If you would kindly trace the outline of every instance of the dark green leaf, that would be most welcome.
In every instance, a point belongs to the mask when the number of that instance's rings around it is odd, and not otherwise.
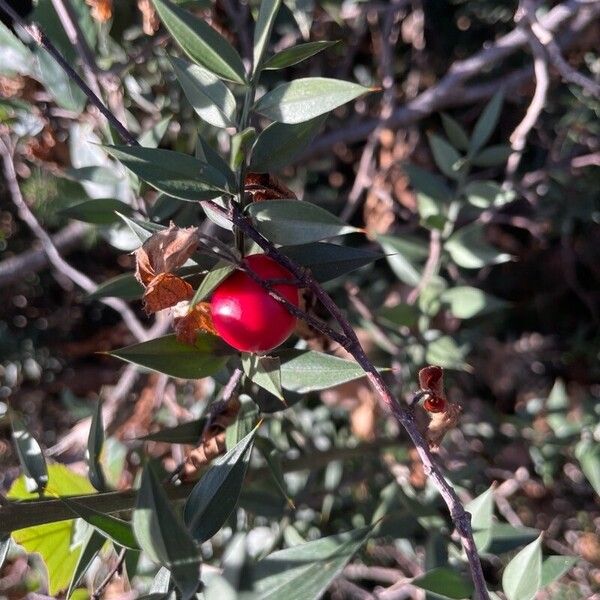
[[[471,159],[471,163],[476,166],[485,168],[503,165],[506,161],[511,152],[510,146],[506,145],[494,145],[484,149],[472,158]]]
[[[572,568],[573,565],[578,561],[578,557],[574,556],[550,556],[543,560],[541,570],[541,583],[540,588],[546,587],[559,579]]]
[[[416,324],[419,316],[419,311],[416,306],[403,303],[401,303],[394,306],[387,307],[383,307],[375,312],[378,318],[394,327],[401,326],[411,327]]]
[[[470,154],[472,155],[479,151],[486,144],[496,127],[501,111],[505,93],[501,90],[495,94],[486,106],[479,118],[475,126],[470,143]]]
[[[257,172],[271,172],[279,169],[291,163],[306,150],[327,119],[327,115],[322,115],[313,119],[297,124],[273,123],[260,133],[252,149],[250,164],[250,170]]]
[[[502,579],[502,586],[508,600],[533,600],[537,592],[541,586],[541,566],[542,560],[541,545],[542,537],[541,535],[534,541],[528,545],[515,556],[505,568]]]
[[[239,394],[240,408],[234,422],[229,425],[226,430],[226,448],[231,449],[237,445],[240,441],[253,431],[257,424],[259,412],[257,404],[253,401],[251,397],[246,394]]]
[[[308,243],[346,234],[361,231],[356,228],[345,224],[339,218],[322,208],[312,203],[296,200],[273,200],[268,202],[253,203],[248,208],[248,212],[255,227],[266,237],[274,243],[291,245]]]
[[[232,93],[220,79],[207,70],[200,66],[175,57],[170,57],[171,64],[188,100],[198,115],[209,124],[222,128],[235,127],[236,100]]]
[[[212,375],[224,366],[232,351],[224,346],[218,337],[209,334],[198,333],[195,346],[184,344],[178,341],[174,335],[169,335],[129,346],[109,353],[111,355],[131,363],[162,373],[175,377],[186,379],[197,379]]]
[[[449,202],[454,194],[441,176],[411,164],[404,164],[403,168],[408,175],[412,186],[416,191],[425,195],[434,200],[438,200],[444,203]]]
[[[452,569],[443,567],[433,569],[418,577],[412,580],[411,584],[425,590],[436,594],[445,598],[449,598],[455,600],[462,600],[471,596],[473,589],[471,583],[464,578],[461,574]]]
[[[353,556],[369,537],[372,531],[371,526],[331,536],[275,552],[258,562],[252,571],[252,593],[248,597],[254,600],[294,600],[319,599]]]
[[[200,559],[196,545],[185,527],[174,511],[160,482],[152,464],[148,464],[142,474],[142,478],[132,519],[134,532],[140,546],[150,559],[168,568],[184,600],[195,597],[199,582]]]
[[[211,538],[223,525],[233,510],[238,500],[250,457],[253,442],[257,429],[255,428],[233,448],[213,462],[210,468],[195,486],[186,503],[184,510],[184,519],[193,537],[199,542],[203,542]]]
[[[268,45],[272,30],[279,8],[281,4],[281,0],[261,0],[259,12],[254,32],[253,63],[253,74],[260,70],[263,57]]]
[[[194,62],[202,65],[215,74],[227,80],[242,84],[245,82],[245,72],[243,64],[237,52],[225,38],[206,23],[187,11],[166,0],[153,0],[155,7],[160,18],[178,44]]]
[[[297,263],[309,269],[313,277],[322,283],[331,280],[365,266],[379,259],[383,258],[383,254],[348,246],[322,242],[289,246],[281,246],[280,251]]]
[[[491,536],[491,541],[488,548],[488,552],[492,554],[500,554],[514,550],[516,548],[534,540],[539,534],[539,530],[526,527],[514,527],[507,523],[494,522],[492,525]]]
[[[116,297],[128,300],[139,299],[143,295],[144,289],[142,285],[137,281],[132,273],[126,273],[114,277],[98,285],[96,289],[88,295],[89,299],[103,298],[108,297]]]
[[[66,598],[69,599],[72,593],[81,583],[85,574],[96,557],[106,542],[105,536],[100,534],[95,528],[89,526],[89,530],[82,544],[82,550],[80,554],[67,591]]]
[[[100,492],[107,491],[106,487],[106,482],[100,460],[102,449],[104,442],[104,431],[102,413],[102,405],[97,401],[92,417],[87,446],[87,457],[89,472],[89,479],[93,486]]]
[[[201,162],[191,156],[169,150],[138,147],[120,146],[106,146],[106,151],[119,161],[136,175],[157,189],[177,198],[191,201],[195,201],[217,197],[226,191],[227,185],[227,179],[222,173],[206,163]]]
[[[235,191],[237,188],[237,183],[235,174],[231,170],[228,164],[222,156],[207,142],[203,138],[199,136],[197,140],[196,149],[196,158],[202,162],[207,163],[221,173],[227,180],[231,191]]]
[[[503,263],[511,259],[510,255],[500,252],[485,241],[485,231],[483,225],[477,222],[461,228],[450,236],[444,246],[456,264],[464,268],[476,269],[481,268],[487,265]]]
[[[70,206],[59,211],[63,216],[74,219],[93,224],[102,225],[107,225],[119,222],[119,218],[116,212],[126,215],[132,214],[132,210],[130,206],[119,200],[110,198],[97,199],[89,200]]]
[[[469,138],[461,124],[448,114],[442,112],[441,117],[444,130],[449,140],[454,147],[460,150],[468,151],[469,143]]]
[[[294,504],[288,492],[286,483],[284,477],[281,462],[281,454],[271,439],[262,437],[257,437],[255,441],[255,445],[266,461],[272,476],[280,492],[290,507],[294,509]]]
[[[251,146],[254,142],[256,138],[256,130],[252,127],[248,127],[231,137],[230,167],[235,170],[239,170],[240,166],[245,162]]]
[[[223,260],[218,262],[215,266],[204,278],[195,293],[190,304],[192,306],[205,299],[215,290],[218,285],[228,277],[236,268],[229,262]]]
[[[453,315],[458,318],[463,319],[467,319],[489,313],[503,308],[507,303],[499,299],[486,293],[480,289],[468,286],[458,286],[444,291],[440,294],[440,300],[444,303],[448,304]]]
[[[242,364],[245,375],[257,385],[261,387],[275,396],[285,403],[281,387],[281,375],[279,358],[267,356],[262,356],[255,354],[244,353],[242,356]]]
[[[501,186],[492,181],[473,181],[465,186],[464,193],[468,202],[474,206],[484,209],[494,206],[501,206],[511,201],[514,197],[514,192],[503,190]]]
[[[104,514],[90,508],[85,505],[70,499],[64,497],[60,500],[72,510],[74,514],[83,519],[89,524],[106,537],[115,543],[126,548],[139,549],[139,547],[134,536],[131,524],[108,514]]]
[[[351,82],[333,79],[315,77],[313,78],[305,78],[282,84],[259,99],[254,108],[259,113],[274,121],[292,124],[309,120],[328,112],[372,90]]]
[[[314,351],[290,350],[283,350],[272,353],[280,359],[281,383],[283,388],[294,392],[305,393],[326,389],[365,376],[363,369],[354,361],[342,359],[332,355]]]
[[[339,43],[338,41],[315,41],[296,45],[279,52],[265,61],[263,65],[263,70],[271,70],[282,69],[297,64],[302,61],[313,56],[322,51],[330,47]]]
[[[432,133],[429,137],[429,144],[436,164],[441,171],[447,176],[453,179],[458,179],[462,162],[462,157],[446,140]]]
[[[11,412],[12,433],[20,463],[25,475],[27,491],[34,492],[43,493],[48,483],[48,472],[46,462],[41,447],[37,441],[28,430],[23,420],[15,414]]]
[[[145,441],[154,441],[181,444],[197,444],[201,437],[206,424],[206,416],[202,418],[158,431],[139,438],[138,439]]]
[[[76,181],[85,181],[95,183],[102,185],[117,185],[122,179],[115,171],[115,170],[108,167],[98,166],[87,166],[89,167],[73,168],[69,168],[65,170],[65,176]]]

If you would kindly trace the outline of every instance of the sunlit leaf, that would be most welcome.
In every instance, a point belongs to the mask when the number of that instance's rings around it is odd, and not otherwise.
[[[485,234],[483,225],[479,223],[474,223],[461,228],[453,234],[448,239],[445,244],[445,248],[449,253],[455,263],[463,268],[474,269],[481,268],[487,265],[503,263],[511,259],[510,255],[500,252],[485,241]]]
[[[268,45],[272,30],[279,8],[281,4],[281,0],[261,0],[259,12],[254,32],[253,59],[253,72],[255,73],[260,70],[263,57]]]
[[[498,310],[505,306],[506,302],[488,294],[478,288],[467,286],[459,286],[442,291],[440,297],[442,302],[449,305],[451,311],[454,316],[461,319],[468,319]]]
[[[44,455],[40,445],[27,428],[24,421],[16,413],[11,414],[12,433],[20,463],[25,475],[27,491],[34,492],[43,493],[48,483],[48,471]]]
[[[542,538],[541,535],[534,541],[528,545],[515,556],[505,568],[502,578],[502,586],[508,600],[533,600],[537,592],[541,586],[541,569],[542,561],[541,544]]]

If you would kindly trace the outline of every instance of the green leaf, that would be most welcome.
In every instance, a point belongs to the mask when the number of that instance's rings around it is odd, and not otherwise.
[[[257,73],[260,70],[263,57],[268,45],[274,23],[281,4],[281,0],[261,0],[259,12],[254,32],[253,57],[253,73]]]
[[[528,545],[515,556],[505,568],[502,579],[502,586],[508,600],[533,600],[537,592],[541,586],[541,568],[542,560],[541,545],[542,537],[541,535],[534,541]]]
[[[264,70],[273,70],[282,69],[297,64],[306,59],[311,57],[328,48],[339,43],[339,41],[315,41],[296,45],[279,52],[265,61],[262,68]]]
[[[492,98],[486,106],[479,118],[475,126],[470,143],[469,151],[472,156],[481,149],[489,139],[496,127],[501,111],[504,98],[504,92],[500,89]]]
[[[255,444],[256,448],[260,451],[266,461],[274,481],[276,485],[290,507],[293,509],[295,508],[294,504],[289,494],[283,473],[281,462],[281,454],[271,439],[262,437],[256,437]]]
[[[454,570],[446,567],[440,567],[428,571],[422,575],[412,580],[411,584],[427,591],[435,594],[444,598],[449,598],[455,600],[460,600],[470,597],[473,591],[473,585],[460,574]]]
[[[474,206],[484,209],[494,206],[500,207],[514,199],[514,192],[503,190],[501,186],[492,181],[473,181],[466,185],[464,190],[464,194],[468,202]]]
[[[167,130],[172,117],[171,116],[167,116],[156,123],[149,129],[139,136],[138,141],[141,146],[148,148],[157,148]]]
[[[406,236],[401,237],[397,236],[379,235],[375,237],[381,245],[386,255],[387,260],[390,267],[399,280],[413,287],[417,285],[421,278],[419,266],[429,255],[428,244],[423,240]]]
[[[184,344],[176,339],[175,335],[169,335],[132,345],[109,353],[109,354],[127,362],[175,377],[186,379],[197,379],[209,376],[221,369],[226,363],[231,352],[216,336],[200,332],[197,336],[195,345]]]
[[[290,350],[283,350],[272,353],[280,359],[281,384],[284,389],[299,393],[305,393],[327,389],[336,385],[357,379],[365,376],[364,370],[354,361],[342,359],[332,355],[314,351]]]
[[[60,499],[72,510],[74,514],[81,518],[110,540],[119,545],[127,548],[136,549],[140,549],[133,533],[131,525],[127,522],[107,514],[102,513],[92,509],[78,502],[65,498]]]
[[[320,282],[325,282],[346,274],[384,257],[382,254],[349,246],[344,246],[330,243],[318,242],[291,246],[283,246],[278,249],[294,261],[310,270],[313,277]]]
[[[291,124],[306,121],[328,112],[350,101],[371,91],[370,89],[351,82],[333,79],[317,77],[313,78],[302,78],[280,85],[260,98],[253,109],[271,120]]]
[[[197,444],[201,437],[207,421],[206,416],[202,418],[158,431],[141,437],[136,439],[147,441],[154,441],[179,444]]]
[[[291,163],[306,150],[327,119],[327,115],[322,115],[313,119],[297,124],[289,124],[274,122],[260,133],[252,149],[250,164],[250,170],[257,172],[271,172],[279,169]]]
[[[471,525],[473,529],[474,537],[477,548],[479,552],[485,552],[488,548],[492,538],[492,531],[494,507],[495,505],[493,493],[494,487],[490,486],[487,490],[477,497],[472,500],[465,506],[465,510],[471,514]]]
[[[489,313],[502,308],[506,305],[506,302],[488,294],[478,288],[467,286],[459,286],[442,291],[440,298],[443,303],[448,304],[453,315],[458,318],[463,319],[467,319]]]
[[[574,564],[578,561],[578,557],[574,556],[563,556],[558,555],[554,556],[550,556],[543,560],[541,570],[541,581],[540,588],[543,588],[558,580],[571,569]]]
[[[281,387],[281,377],[280,362],[277,357],[265,356],[261,356],[256,354],[244,353],[242,356],[242,364],[245,375],[257,385],[261,387],[275,396],[285,403]]]
[[[150,559],[168,568],[184,600],[195,597],[199,582],[200,557],[196,545],[184,525],[175,513],[161,484],[151,462],[144,469],[132,519],[133,529],[140,546]]]
[[[40,445],[27,428],[23,420],[16,413],[11,413],[12,436],[16,446],[18,458],[25,475],[27,487],[27,491],[43,494],[48,484],[48,471],[44,455]]]
[[[106,538],[95,530],[94,528],[90,527],[87,534],[82,543],[82,549],[73,572],[66,596],[68,600],[74,591],[81,583],[85,574],[100,551],[106,542]]]
[[[580,464],[582,471],[596,492],[600,497],[600,444],[596,441],[592,439],[583,439],[575,446],[575,455]]]
[[[514,549],[535,539],[539,534],[539,530],[526,527],[514,527],[507,523],[494,522],[492,526],[491,537],[491,541],[488,548],[488,553],[493,554],[500,554],[514,550]]]
[[[454,262],[459,266],[465,268],[474,269],[481,268],[487,265],[503,263],[511,259],[510,255],[500,252],[485,241],[485,231],[483,225],[476,222],[461,228],[450,236],[446,242],[444,247],[449,253]]]
[[[221,173],[226,179],[229,185],[229,189],[236,192],[238,184],[236,180],[236,176],[222,156],[207,142],[199,135],[196,145],[196,158],[202,162],[207,163]]]
[[[273,200],[268,202],[253,203],[248,207],[247,211],[254,225],[258,231],[274,243],[292,245],[318,241],[340,235],[362,231],[344,223],[336,216],[315,204],[298,200]]]
[[[192,306],[205,299],[216,289],[218,285],[228,277],[235,270],[235,266],[228,262],[221,259],[215,266],[204,278],[195,293],[190,303],[191,307]]]
[[[511,152],[510,146],[506,145],[494,145],[486,148],[471,158],[471,163],[476,166],[485,168],[503,165],[506,161]]]
[[[117,185],[122,181],[122,177],[111,168],[102,166],[86,166],[88,167],[72,168],[65,169],[65,176],[68,178],[79,182],[84,181],[94,183],[101,185]]]
[[[301,600],[321,598],[331,583],[340,573],[353,556],[371,535],[372,527],[366,527],[348,532],[327,537],[275,552],[256,563],[252,573],[252,594],[248,596],[254,600]]]
[[[0,535],[0,570],[2,567],[6,559],[11,543],[11,538],[9,533],[3,532]]]
[[[184,52],[195,62],[203,66],[215,74],[224,79],[243,84],[246,80],[244,67],[240,56],[224,37],[206,23],[187,11],[166,0],[153,0],[154,5],[161,20]]]
[[[132,210],[130,206],[119,200],[110,198],[104,198],[89,200],[75,204],[60,210],[59,213],[66,217],[97,225],[109,225],[120,221],[116,211],[126,215],[132,214]]]
[[[396,327],[401,326],[412,327],[418,322],[419,312],[417,306],[401,303],[394,306],[387,307],[383,307],[377,310],[376,315],[379,319],[395,328]]]
[[[67,520],[59,522],[30,527],[14,531],[12,535],[15,542],[23,546],[28,553],[39,553],[48,571],[50,595],[55,596],[62,590],[67,588],[77,564],[81,550],[81,546],[74,546],[72,542],[74,534],[74,520]],[[48,465],[48,482],[47,489],[50,494],[61,496],[89,494],[95,491],[87,479],[75,473],[63,465],[58,463]],[[29,500],[36,499],[39,495],[28,491],[25,476],[21,476],[14,481],[7,495],[9,499]]]
[[[254,429],[257,425],[259,410],[257,404],[253,401],[251,397],[246,394],[240,394],[238,398],[240,402],[240,408],[234,422],[227,426],[226,431],[226,448],[231,449],[234,447]]]
[[[452,198],[453,192],[442,177],[436,174],[412,164],[405,163],[402,168],[408,175],[412,186],[415,190],[434,200],[446,203]]]
[[[256,139],[256,130],[252,127],[246,127],[245,129],[233,135],[231,139],[230,160],[230,167],[235,170],[238,170],[245,161],[250,149],[250,148]]]
[[[107,491],[106,482],[100,460],[102,449],[104,442],[104,431],[102,415],[102,406],[100,402],[97,402],[93,412],[87,446],[87,457],[89,472],[89,477],[92,484],[99,492]]]
[[[442,122],[446,135],[455,148],[466,151],[469,147],[469,137],[460,123],[452,117],[445,113],[441,113]]]
[[[468,352],[468,346],[459,347],[453,338],[449,336],[443,335],[428,343],[426,353],[426,363],[440,366],[447,369],[468,370],[468,366],[464,360]]]
[[[253,442],[257,429],[255,428],[233,448],[213,462],[210,468],[199,481],[193,489],[185,505],[184,512],[184,519],[193,537],[199,542],[203,542],[211,538],[223,525],[235,507],[239,497],[249,461]]]
[[[236,100],[233,94],[221,80],[209,71],[200,66],[172,56],[170,62],[188,100],[196,112],[202,119],[210,124],[220,128],[235,127]]]
[[[128,300],[139,299],[143,295],[144,289],[142,285],[137,281],[132,273],[126,273],[114,277],[98,285],[96,289],[87,296],[90,299],[110,297],[116,297]]]
[[[214,198],[227,191],[227,178],[215,168],[188,155],[168,150],[123,146],[106,146],[105,150],[143,180],[155,188],[174,197],[195,202],[199,200]]]
[[[436,164],[441,171],[447,176],[453,179],[458,179],[462,163],[462,157],[446,140],[434,134],[430,134],[428,140]]]
[[[0,73],[10,75],[14,74],[29,75],[33,75],[33,55],[26,45],[21,42],[1,20],[0,23],[0,53],[3,59],[0,68]]]

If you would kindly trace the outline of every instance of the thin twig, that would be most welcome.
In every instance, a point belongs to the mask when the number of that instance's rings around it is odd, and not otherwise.
[[[88,293],[93,292],[98,286],[83,273],[77,270],[64,260],[54,245],[52,239],[39,222],[23,198],[18,182],[13,160],[14,148],[10,140],[6,137],[0,137],[0,150],[2,157],[5,177],[12,200],[18,211],[20,217],[28,226],[41,243],[50,262],[54,268]],[[137,340],[142,341],[148,339],[148,334],[133,312],[123,300],[116,298],[101,298],[99,301],[120,313],[126,325]]]
[[[29,24],[4,0],[0,0],[0,10],[12,19],[14,23],[18,24],[34,41],[39,46],[44,48],[55,60],[84,93],[90,101],[102,114],[115,129],[126,143],[133,146],[139,145],[135,138],[104,104],[100,98],[93,91],[66,60],[44,33],[37,24],[33,23]]]
[[[467,557],[476,593],[477,600],[489,600],[488,594],[479,556],[474,541],[470,521],[470,514],[466,512],[455,491],[443,476],[427,443],[417,426],[414,416],[410,408],[399,403],[381,375],[367,356],[354,330],[337,305],[310,273],[284,255],[255,229],[247,217],[243,215],[235,205],[229,211],[209,200],[211,207],[225,216],[247,236],[259,245],[265,253],[287,269],[301,282],[302,286],[311,290],[341,328],[341,333],[334,330],[335,335],[333,339],[348,351],[362,368],[374,389],[379,395],[390,412],[406,431],[411,439],[423,464],[424,471],[439,492],[448,508]],[[311,323],[319,332],[329,335],[332,328],[327,325],[323,326],[319,323]],[[286,306],[292,314],[296,314],[287,303]]]
[[[523,0],[515,17],[515,22],[520,23],[527,36],[534,59],[534,69],[536,81],[536,87],[529,106],[524,117],[515,129],[510,137],[512,152],[508,158],[506,169],[506,180],[510,182],[514,178],[520,163],[526,144],[528,135],[535,125],[544,109],[550,80],[546,55],[543,45],[532,32],[523,15],[528,10],[529,0]]]
[[[91,600],[100,600],[106,588],[110,583],[113,578],[120,570],[125,560],[126,554],[126,548],[122,548],[119,553],[116,561],[113,567],[109,572],[101,583],[91,596]]]

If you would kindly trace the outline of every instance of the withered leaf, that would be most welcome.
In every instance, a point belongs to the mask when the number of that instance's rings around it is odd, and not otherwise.
[[[166,229],[155,233],[147,239],[141,247],[135,251],[136,263],[136,276],[143,285],[148,286],[154,277],[162,273],[169,273],[181,266],[191,257],[198,245],[197,227],[180,228],[172,224]]]
[[[281,182],[279,179],[272,175],[264,173],[255,173],[251,172],[246,175],[245,184],[245,192],[250,195],[253,202],[259,202],[268,200],[287,199],[297,199],[296,194]]]
[[[443,412],[431,413],[431,419],[428,425],[426,433],[426,438],[431,449],[437,449],[446,433],[457,425],[459,421],[462,408],[459,403],[448,401],[446,404],[446,408]]]
[[[210,308],[210,303],[204,302],[199,302],[192,307],[188,312],[181,316],[175,316],[173,320],[173,324],[177,339],[184,343],[192,345],[195,343],[199,331],[205,332],[217,335],[212,319]]]
[[[160,273],[151,280],[146,289],[143,297],[144,307],[147,313],[153,313],[173,306],[180,302],[189,300],[193,297],[194,291],[191,285],[181,278],[171,273]]]

